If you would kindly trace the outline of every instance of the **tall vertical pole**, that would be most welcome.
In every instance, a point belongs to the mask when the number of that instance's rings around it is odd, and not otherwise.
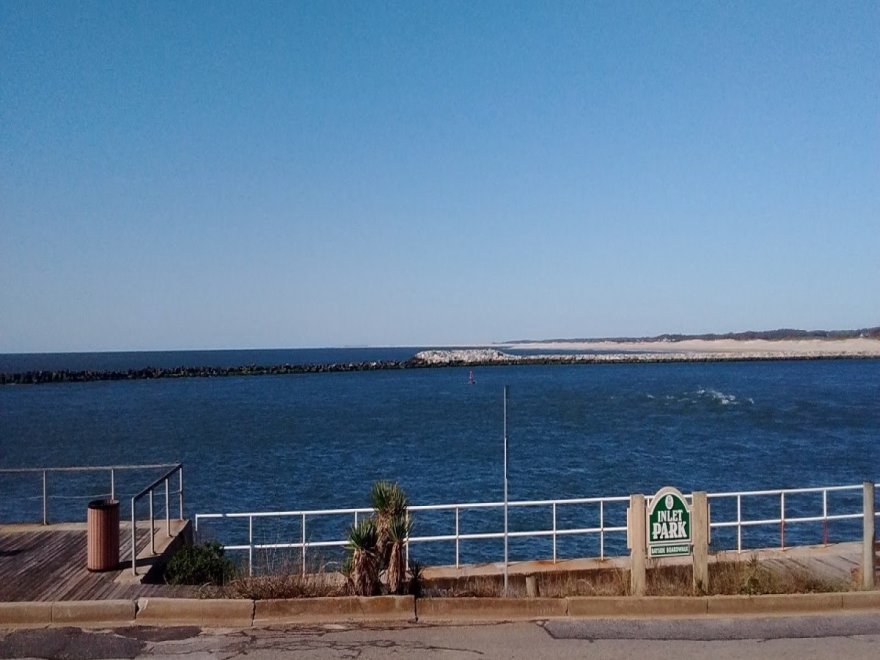
[[[508,571],[509,557],[508,552],[509,548],[508,529],[508,443],[507,416],[507,405],[509,386],[505,385],[503,388],[503,442],[504,448],[503,455],[504,485],[503,483],[504,497],[504,595],[508,595]]]
[[[43,469],[42,476],[42,494],[43,516],[43,525],[48,525],[48,510],[47,487],[47,471]]]
[[[864,482],[863,487],[863,542],[862,565],[862,587],[867,590],[875,589],[875,549],[874,545],[876,536],[875,523],[875,490],[873,482]]]

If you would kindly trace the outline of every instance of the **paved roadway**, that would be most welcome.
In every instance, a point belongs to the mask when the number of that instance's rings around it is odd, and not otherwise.
[[[396,626],[330,625],[307,627],[283,626],[237,630],[190,627],[147,628],[135,627],[95,630],[56,628],[0,631],[0,658],[175,658],[181,660],[296,657],[301,658],[495,658],[535,660],[541,658],[584,658],[658,660],[697,658],[730,659],[751,658],[862,660],[880,657],[880,612],[795,617],[660,619],[553,620],[541,623],[513,623],[454,625],[407,624]]]

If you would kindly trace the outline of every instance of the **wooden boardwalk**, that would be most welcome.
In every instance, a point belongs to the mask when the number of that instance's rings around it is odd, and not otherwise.
[[[120,532],[120,564],[117,570],[93,572],[87,570],[87,537],[85,524],[64,524],[47,526],[31,525],[0,526],[0,601],[45,601],[111,599],[131,599],[143,596],[188,596],[193,594],[193,589],[188,587],[173,587],[161,584],[142,584],[139,578],[131,575],[130,552],[131,540],[130,525],[122,524]],[[149,528],[138,527],[137,547],[148,546]],[[139,559],[140,572],[147,572],[146,559]],[[164,524],[157,527],[157,539],[164,536]]]

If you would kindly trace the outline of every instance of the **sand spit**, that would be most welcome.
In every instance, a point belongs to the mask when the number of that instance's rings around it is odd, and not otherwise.
[[[675,341],[639,341],[619,342],[615,341],[526,343],[499,345],[506,348],[551,350],[563,352],[574,351],[597,351],[613,353],[702,354],[715,355],[726,354],[757,358],[770,357],[774,358],[781,357],[803,358],[816,357],[869,357],[880,356],[880,339],[859,337],[846,339],[739,340],[723,339],[716,340],[694,339]]]
[[[569,363],[662,362],[754,360],[853,358],[865,358],[880,357],[880,340],[868,338],[852,338],[839,340],[817,339],[791,340],[694,340],[646,342],[633,341],[625,342],[608,341],[582,342],[528,342],[498,345],[508,349],[557,351],[551,354],[524,356],[510,354],[499,349],[436,350],[420,352],[413,358],[413,362],[429,365],[462,364],[517,364],[559,362]],[[585,354],[579,351],[591,351]]]

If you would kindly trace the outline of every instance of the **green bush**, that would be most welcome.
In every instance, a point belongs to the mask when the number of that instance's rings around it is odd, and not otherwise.
[[[165,581],[173,585],[223,585],[235,576],[235,564],[228,558],[224,556],[224,547],[218,542],[212,541],[206,543],[184,547],[171,558],[165,570]]]

